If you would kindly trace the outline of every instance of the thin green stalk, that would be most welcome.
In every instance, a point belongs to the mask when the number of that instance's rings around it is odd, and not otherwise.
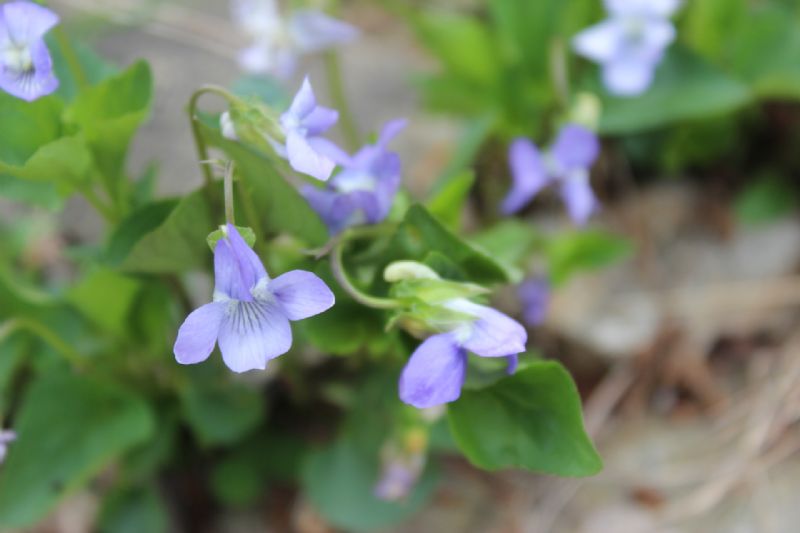
[[[54,29],[54,34],[59,46],[65,61],[77,84],[79,89],[83,89],[89,85],[88,79],[79,58],[66,33],[62,25]]]
[[[215,94],[223,98],[230,103],[237,98],[224,88],[218,86],[206,85],[197,90],[191,95],[187,108],[188,115],[195,145],[199,158],[201,168],[206,186],[212,186],[214,179],[212,169],[205,162],[210,159],[206,143],[201,134],[197,115],[199,99],[206,94]]]
[[[345,270],[343,262],[343,250],[346,243],[353,240],[377,233],[383,233],[386,229],[377,225],[372,227],[356,228],[344,231],[337,239],[332,249],[330,257],[330,263],[333,274],[335,278],[341,287],[346,292],[356,301],[368,307],[379,309],[394,309],[401,306],[400,302],[390,298],[377,297],[364,293],[351,282]]]
[[[337,53],[333,51],[329,51],[325,56],[325,62],[326,72],[330,94],[334,106],[339,112],[339,119],[338,123],[346,144],[350,151],[355,151],[359,146],[360,136],[347,100],[342,77],[339,58]]]
[[[82,355],[75,350],[55,333],[44,325],[37,321],[27,318],[12,318],[0,324],[0,341],[6,338],[14,332],[20,330],[26,330],[35,335],[49,345],[65,359],[69,363],[75,367],[79,368],[83,367],[85,360]]]
[[[83,195],[88,202],[94,207],[97,212],[101,214],[106,221],[110,223],[114,223],[118,222],[118,217],[113,208],[103,203],[97,195],[90,189],[88,188],[82,191]]]
[[[555,37],[551,43],[550,52],[550,75],[554,90],[559,103],[563,109],[568,109],[570,104],[570,84],[567,60],[567,51],[563,39]]]
[[[235,163],[233,160],[229,160],[226,165],[224,176],[224,202],[226,223],[235,225],[234,201],[233,194],[233,175],[235,168]]]

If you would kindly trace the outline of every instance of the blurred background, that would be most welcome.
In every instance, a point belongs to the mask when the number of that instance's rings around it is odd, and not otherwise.
[[[573,374],[585,403],[585,422],[606,464],[602,474],[588,479],[561,479],[512,471],[485,474],[457,456],[443,460],[441,484],[418,513],[386,531],[578,533],[631,532],[795,532],[800,519],[797,495],[800,491],[800,231],[797,208],[800,161],[800,4],[790,0],[737,2],[749,9],[779,9],[789,16],[752,18],[758,42],[779,40],[780,58],[765,44],[763,51],[734,41],[733,22],[701,14],[700,2],[725,4],[715,0],[688,0],[676,17],[680,41],[723,65],[734,65],[748,53],[743,78],[772,64],[774,76],[758,84],[758,98],[724,107],[732,89],[722,83],[687,85],[687,92],[660,99],[657,79],[655,99],[621,111],[618,123],[601,127],[603,150],[591,180],[603,207],[591,223],[624,242],[625,254],[581,249],[585,263],[601,267],[582,271],[554,289],[545,322],[533,330],[531,343],[548,357],[561,359]],[[50,5],[65,17],[67,26],[113,63],[126,65],[141,57],[151,62],[156,87],[153,117],[135,139],[129,167],[137,176],[156,160],[160,175],[158,195],[185,193],[202,184],[185,109],[190,93],[206,82],[229,86],[242,75],[235,58],[247,41],[232,22],[227,1],[51,0]],[[355,0],[342,3],[339,16],[362,30],[360,39],[340,52],[345,91],[361,133],[374,132],[387,120],[400,116],[411,120],[395,146],[404,163],[404,182],[413,196],[424,197],[460,149],[460,143],[482,113],[438,108],[425,90],[424,76],[441,69],[441,63],[407,18],[408,9],[435,10],[483,19],[486,9],[480,0],[395,3]],[[205,521],[196,531],[338,532],[290,485],[275,484],[248,505],[222,505],[197,498]],[[508,174],[494,144],[514,131],[510,126],[505,133],[484,137],[473,161],[479,180],[465,219],[466,230],[498,215],[485,205],[493,187],[508,188]],[[73,199],[57,223],[41,213],[44,237],[28,253],[48,256],[61,239],[88,240],[100,237],[100,223],[80,199]],[[44,524],[26,532],[93,532],[103,478],[69,496]],[[572,226],[554,200],[545,197],[524,212],[524,221],[549,232],[569,231]],[[322,102],[330,102],[322,58],[310,56],[287,85],[291,91],[308,71]],[[3,202],[3,218],[10,221],[21,208]],[[507,308],[520,309],[510,289],[504,296]],[[674,107],[675,113],[663,119],[647,113]],[[603,14],[599,4],[587,20],[597,22]],[[624,123],[626,113],[643,121]]]

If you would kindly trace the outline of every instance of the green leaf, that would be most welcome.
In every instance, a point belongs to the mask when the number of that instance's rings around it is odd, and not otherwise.
[[[258,391],[232,382],[193,382],[181,392],[182,407],[185,418],[201,442],[206,446],[236,443],[256,428],[263,418],[265,412],[264,399]]]
[[[134,279],[106,268],[101,267],[90,272],[66,293],[67,300],[92,322],[117,335],[122,336],[128,333],[129,318],[131,307],[141,288],[141,283]]]
[[[633,98],[606,97],[603,106],[603,112],[600,123],[600,132],[606,134],[632,133],[665,126],[680,121],[718,116],[741,109],[752,101],[752,94],[746,85],[732,78],[695,55],[678,47],[673,47],[659,68],[651,88],[641,96]]]
[[[376,498],[372,491],[380,478],[377,448],[367,455],[349,438],[340,438],[327,448],[312,454],[307,463],[303,476],[304,491],[310,501],[321,514],[336,527],[355,532],[371,531],[400,522],[418,510],[427,501],[436,485],[437,477],[433,468],[429,467],[407,498],[398,502],[386,502]]]
[[[239,233],[247,244],[252,248],[256,240],[256,236],[253,230],[249,227],[235,226]],[[206,240],[208,245],[212,252],[213,252],[219,240],[225,237],[222,229],[218,229],[208,234]]]
[[[94,85],[109,77],[117,74],[119,70],[116,66],[106,61],[95,53],[87,44],[75,39],[70,39],[69,44],[81,69],[81,74],[88,84]],[[78,79],[62,49],[61,42],[51,34],[47,34],[46,39],[50,51],[53,57],[53,67],[59,82],[59,86],[55,94],[59,95],[65,101],[70,102],[76,97],[80,90],[80,83]],[[56,31],[64,31],[60,29]]]
[[[104,253],[105,262],[112,266],[120,266],[140,239],[160,226],[173,211],[180,202],[176,199],[167,199],[147,204],[132,212],[121,221],[114,230],[110,237]]]
[[[165,503],[155,488],[129,488],[112,492],[103,503],[99,519],[99,533],[165,533],[170,529],[169,516]]]
[[[583,427],[580,398],[569,374],[559,363],[548,361],[539,361],[483,390],[478,391],[464,390],[460,399],[448,406],[448,416],[452,433],[459,447],[473,464],[487,470],[518,468],[563,476],[587,476],[597,474],[602,469],[602,462]]]
[[[201,133],[208,143],[226,152],[236,163],[236,169],[238,196],[247,198],[253,208],[253,216],[258,217],[263,229],[277,234],[285,232],[305,241],[309,246],[320,246],[328,240],[328,231],[318,216],[294,187],[281,176],[268,156],[240,143],[223,138],[218,130],[200,122]]]
[[[491,227],[471,236],[469,240],[483,249],[492,256],[505,264],[524,268],[523,262],[529,257],[529,253],[542,238],[531,223],[521,221],[517,219],[506,219]],[[522,278],[522,272],[517,269],[514,273],[514,280]]]
[[[475,18],[451,12],[429,10],[414,19],[416,29],[421,41],[445,67],[447,71],[465,82],[485,87],[494,83],[498,74],[496,55],[491,37],[484,25]]]
[[[588,230],[580,232],[561,233],[547,244],[545,251],[548,262],[548,266],[551,284],[558,286],[564,283],[577,272],[604,267],[631,254],[633,250],[630,242],[623,238],[598,230]]]
[[[31,526],[47,514],[64,495],[77,488],[127,450],[149,438],[154,430],[152,413],[143,401],[115,383],[96,381],[90,378],[71,374],[59,369],[37,379],[27,391],[15,422],[15,429],[18,436],[0,472],[0,526],[12,528]]]
[[[430,213],[449,229],[456,231],[460,228],[464,207],[475,180],[475,173],[471,170],[464,170],[443,183],[437,192],[430,198],[426,204]]]
[[[67,196],[78,190],[84,190],[90,186],[91,174],[93,167],[92,155],[84,139],[80,135],[60,138],[42,146],[27,160],[23,166],[14,166],[0,162],[0,173],[11,175],[20,179],[53,183],[61,196]]]
[[[81,129],[92,151],[96,163],[106,183],[106,187],[116,196],[123,185],[122,178],[126,154],[133,135],[149,115],[153,86],[150,68],[146,62],[140,60],[120,74],[106,79],[97,85],[84,89],[67,109],[64,114],[65,121],[75,125]]]
[[[429,252],[436,251],[446,256],[461,267],[473,282],[481,284],[488,284],[509,281],[509,271],[487,254],[461,239],[446,229],[420,205],[413,205],[407,212],[398,237],[404,244],[406,256],[399,259],[423,259]]]
[[[142,236],[133,245],[121,265],[122,270],[152,273],[168,273],[183,272],[203,268],[210,260],[206,239],[209,231],[218,225],[213,220],[208,204],[209,200],[216,203],[221,196],[219,186],[211,189],[201,188],[184,197],[171,210],[168,204],[161,204],[160,207],[144,208],[149,211],[133,213],[118,229],[112,241],[115,245],[115,257],[120,257],[122,253],[137,237]],[[160,225],[141,236],[156,219],[168,213]]]
[[[259,75],[246,75],[237,79],[233,84],[231,91],[236,95],[245,98],[257,98],[264,103],[275,109],[283,109],[287,108],[291,102],[290,96],[282,86],[279,80],[271,76]]]
[[[754,225],[775,220],[792,212],[797,203],[797,196],[792,185],[778,176],[771,174],[766,174],[750,184],[738,195],[733,206],[737,217],[742,223]]]
[[[21,179],[8,175],[0,174],[0,196],[14,201],[42,207],[51,211],[57,211],[62,207],[63,201],[56,189],[53,183],[41,182],[33,182]]]
[[[33,102],[27,102],[0,91],[0,122],[3,126],[0,130],[0,161],[8,165],[23,166],[26,162],[39,148],[58,139],[62,133],[62,129],[60,117],[62,110],[62,104],[56,97],[52,96],[43,97]]]

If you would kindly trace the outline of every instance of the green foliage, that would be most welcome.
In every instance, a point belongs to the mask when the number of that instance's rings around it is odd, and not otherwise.
[[[520,468],[563,476],[589,476],[601,471],[602,463],[583,427],[580,398],[570,376],[558,363],[539,361],[483,390],[478,391],[464,390],[460,399],[449,406],[448,416],[452,433],[459,447],[473,464],[488,470]]]
[[[170,523],[167,509],[158,491],[153,488],[130,488],[114,492],[106,498],[102,507],[99,520],[99,532],[104,533],[167,533],[170,529]]]
[[[734,211],[738,220],[745,224],[754,225],[772,221],[788,214],[797,206],[797,195],[791,183],[777,175],[768,173],[762,175],[755,181],[749,184],[737,197],[734,204]]]
[[[147,440],[155,430],[150,409],[140,398],[114,383],[71,374],[61,369],[42,376],[35,381],[27,392],[15,423],[18,438],[11,449],[0,475],[0,527],[24,527],[32,525],[54,507],[58,500],[133,446]]]
[[[142,286],[138,281],[109,269],[99,268],[90,272],[67,292],[67,300],[78,309],[91,321],[118,336],[124,336],[127,332],[128,320],[132,305]]]
[[[623,258],[632,253],[632,247],[629,241],[617,236],[598,230],[585,230],[579,232],[563,233],[552,239],[547,243],[545,250],[551,283],[556,286],[563,284],[576,273],[583,270],[600,268]]]

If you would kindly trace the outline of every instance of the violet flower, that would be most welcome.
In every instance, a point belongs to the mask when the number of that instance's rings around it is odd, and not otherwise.
[[[537,326],[544,322],[547,312],[550,300],[550,287],[546,280],[539,278],[529,278],[520,284],[517,291],[518,297],[522,305],[522,313],[524,322],[529,326]]]
[[[381,471],[381,476],[373,490],[375,497],[381,500],[389,502],[395,502],[401,500],[407,496],[416,484],[422,472],[425,462],[425,458],[423,454],[413,454],[407,457],[397,457],[390,460],[384,465]]]
[[[8,430],[0,430],[0,464],[2,464],[7,454],[7,450],[8,446],[12,441],[16,440],[17,436],[15,432]]]
[[[468,351],[482,357],[509,357],[509,368],[512,373],[516,366],[516,355],[525,351],[527,333],[521,325],[509,317],[489,307],[477,304],[465,299],[457,299],[444,304],[448,309],[475,317],[450,331],[433,335],[418,346],[401,373],[399,384],[399,393],[401,401],[419,408],[426,408],[454,401],[459,397],[466,375]]]
[[[310,272],[299,270],[290,271],[271,280],[259,258],[244,240],[233,225],[226,224],[227,236],[217,242],[214,252],[215,282],[213,301],[193,311],[180,327],[174,347],[175,357],[180,364],[193,364],[205,361],[218,343],[225,364],[236,373],[256,369],[265,369],[267,362],[287,352],[293,343],[289,321],[304,319],[329,309],[334,303],[334,295],[322,280]]]
[[[300,55],[318,52],[334,46],[347,43],[356,39],[359,33],[357,29],[350,25],[316,10],[308,9],[293,11],[287,16],[281,16],[277,0],[233,0],[232,11],[234,21],[252,41],[251,45],[239,53],[239,62],[242,68],[250,72],[260,74],[270,74],[286,79],[296,70],[297,60]]]
[[[293,169],[323,181],[329,178],[336,164],[329,154],[336,151],[334,144],[320,136],[338,121],[338,111],[318,105],[308,77],[306,77],[300,89],[294,98],[288,110],[280,116],[280,123],[286,138],[284,145],[270,139],[270,143],[280,156],[286,158]]]
[[[387,217],[400,184],[401,176],[401,163],[398,155],[387,150],[387,145],[406,125],[407,121],[402,118],[386,123],[375,145],[364,146],[355,155],[350,156],[340,151],[339,155],[331,154],[336,162],[342,166],[342,170],[331,178],[323,189],[309,185],[304,186],[301,191],[313,209],[317,212],[328,227],[331,234],[337,234],[347,227],[362,224],[374,224],[382,221]]]
[[[599,143],[596,135],[584,127],[573,124],[568,124],[562,128],[556,140],[548,151],[542,154],[533,142],[526,138],[516,138],[509,148],[509,163],[512,175],[513,186],[501,205],[501,209],[506,214],[511,214],[519,211],[545,187],[553,183],[558,183],[562,198],[573,221],[577,224],[584,224],[596,209],[598,205],[590,185],[589,170],[599,153]]]
[[[600,64],[604,84],[610,93],[622,96],[633,96],[641,94],[650,86],[656,69],[662,58],[666,49],[676,37],[676,31],[669,18],[680,5],[680,0],[605,0],[606,8],[610,15],[608,19],[579,33],[573,40],[573,46],[578,53]]]
[[[58,15],[44,7],[28,1],[15,1],[0,5],[0,88],[14,96],[30,102],[57,90],[59,83],[53,72],[52,59],[43,36],[60,21]]]

